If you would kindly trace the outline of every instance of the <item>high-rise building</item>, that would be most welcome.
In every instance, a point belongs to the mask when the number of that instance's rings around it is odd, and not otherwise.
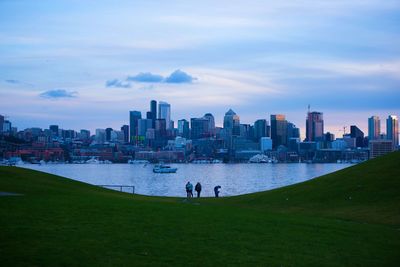
[[[147,130],[151,128],[152,128],[152,120],[150,119],[139,119],[138,122],[138,136],[145,138]]]
[[[287,122],[285,117],[286,116],[281,114],[277,114],[275,115],[271,115],[271,137],[274,149],[280,146],[281,145],[287,145]]]
[[[399,124],[397,116],[393,115],[389,115],[386,122],[386,126],[387,128],[386,132],[387,136],[387,139],[392,141],[393,147],[396,148],[399,144]]]
[[[127,143],[129,142],[129,126],[127,125],[123,125],[121,128],[122,133],[123,131],[124,138],[124,142]]]
[[[156,139],[161,138],[166,136],[166,120],[164,119],[156,119],[155,124],[155,137]]]
[[[189,122],[187,120],[183,119],[179,120],[178,121],[178,135],[185,138],[189,138],[190,133]]]
[[[353,125],[351,125],[350,128],[350,136],[351,138],[355,138],[356,142],[356,146],[359,147],[364,147],[364,134],[357,126]]]
[[[142,118],[141,112],[139,111],[130,111],[130,126],[129,124],[130,132],[130,142],[133,143],[134,143],[138,134],[137,132],[138,128],[138,120]]]
[[[240,119],[238,115],[231,109],[228,109],[230,110],[226,112],[224,118],[224,122],[223,127],[226,131],[226,134],[229,136],[239,136],[240,134]]]
[[[90,132],[89,130],[81,129],[80,132],[79,137],[80,139],[86,141],[84,140],[89,140],[90,138]]]
[[[254,140],[258,142],[258,140],[259,142],[261,137],[270,137],[270,126],[268,125],[268,121],[264,119],[260,119],[254,122]]]
[[[214,116],[210,113],[206,113],[204,116],[204,118],[208,120],[209,124],[208,122],[208,129],[210,136],[215,136],[215,121]]]
[[[59,126],[57,125],[50,125],[49,128],[52,133],[53,136],[58,137],[59,135]]]
[[[106,140],[106,134],[105,129],[96,129],[95,140],[98,144],[103,144]]]
[[[158,107],[158,119],[164,119],[166,123],[166,128],[169,129],[170,129],[171,125],[171,108],[170,104],[169,104],[165,102],[160,101]]]
[[[208,126],[209,128],[209,120],[203,117],[204,118],[191,118],[191,137],[192,139],[196,139],[203,138],[208,136],[209,131]]]
[[[296,127],[297,126],[290,122],[288,122],[287,125],[287,137],[288,143],[291,138],[300,138],[300,129]]]
[[[114,130],[111,128],[107,128],[105,129],[106,135],[106,141],[111,141],[111,132]]]
[[[4,133],[10,133],[12,128],[12,123],[8,120],[4,120],[3,126],[2,129]]]
[[[152,128],[155,128],[155,121],[157,118],[157,101],[155,100],[151,100],[150,105],[150,112],[148,112],[148,116],[147,119],[151,119],[152,121]]]
[[[380,139],[380,118],[377,116],[373,116],[368,119],[368,139],[371,140],[376,140]]]
[[[310,111],[307,113],[306,126],[306,141],[310,142],[313,141],[319,141],[323,140],[324,128],[323,113],[321,112],[315,112],[317,111],[311,112]]]

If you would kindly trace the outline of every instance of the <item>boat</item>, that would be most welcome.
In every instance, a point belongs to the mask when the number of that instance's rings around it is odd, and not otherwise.
[[[162,164],[158,164],[154,166],[153,171],[155,173],[176,173],[177,169],[178,168],[173,168],[170,166]]]

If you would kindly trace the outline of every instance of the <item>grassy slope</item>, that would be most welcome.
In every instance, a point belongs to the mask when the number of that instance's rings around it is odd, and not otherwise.
[[[188,203],[183,199],[133,196],[99,188],[51,175],[29,170],[0,166],[0,191],[21,193],[25,196],[0,197],[0,262],[2,266],[26,265],[43,266],[143,265],[241,265],[302,266],[397,266],[400,261],[400,173],[399,168],[400,156],[399,152],[300,184],[266,192],[229,198],[194,200]]]

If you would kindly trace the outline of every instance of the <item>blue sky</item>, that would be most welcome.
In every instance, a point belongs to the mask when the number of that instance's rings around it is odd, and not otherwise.
[[[315,110],[324,112],[326,129],[338,134],[343,125],[357,124],[366,131],[367,117],[378,114],[383,120],[390,114],[400,115],[400,1],[378,1],[374,0],[352,1],[185,1],[18,1],[0,0],[0,114],[6,114],[13,123],[20,128],[34,126],[45,127],[56,123],[67,129],[118,127],[128,123],[128,110],[148,111],[150,99],[162,100],[171,103],[173,120],[196,117],[208,112],[215,114],[217,124],[221,124],[224,112],[232,108],[239,114],[243,123],[251,123],[260,118],[269,118],[269,114],[282,113],[304,131],[305,118],[308,103]]]

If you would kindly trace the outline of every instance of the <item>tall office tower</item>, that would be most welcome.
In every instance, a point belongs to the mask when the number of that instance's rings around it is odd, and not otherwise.
[[[377,116],[373,116],[368,119],[368,139],[371,140],[376,140],[380,139],[380,118]]]
[[[395,148],[399,145],[399,124],[397,116],[393,115],[389,115],[386,122],[387,131],[386,129],[387,135],[387,139],[392,141],[394,149]]]
[[[285,115],[279,114],[275,114],[277,115],[271,115],[271,138],[273,142],[273,148],[277,148],[281,145],[287,145],[287,122],[285,118]]]
[[[204,118],[191,118],[191,138],[193,139],[197,139],[207,137],[209,133],[209,128],[208,130],[209,124],[209,120],[203,117]]]
[[[121,128],[122,133],[123,131],[124,139],[124,143],[128,143],[129,141],[129,126],[127,125],[123,125]]]
[[[130,142],[133,143],[135,142],[137,134],[138,126],[138,120],[142,118],[141,113],[140,111],[131,111],[129,112],[130,116],[130,127],[129,125],[130,131]]]
[[[150,105],[151,118],[148,119],[152,119],[152,127],[155,128],[155,121],[157,118],[157,101],[155,100],[151,100]]]
[[[52,136],[58,137],[59,135],[59,126],[57,125],[50,125],[49,128],[52,133]]]
[[[292,138],[300,138],[300,129],[296,127],[297,126],[290,122],[288,122],[287,125],[287,141],[289,144],[289,140]]]
[[[229,111],[225,113],[223,127],[226,131],[226,134],[229,136],[239,136],[240,134],[240,119],[238,115],[231,109],[229,109]]]
[[[357,126],[353,125],[351,125],[350,128],[350,136],[351,138],[355,138],[356,142],[356,147],[364,147],[364,134]]]
[[[80,139],[83,140],[89,140],[90,138],[90,131],[85,129],[81,129],[80,132]]]
[[[254,122],[254,138],[256,142],[260,141],[260,138],[263,137],[270,137],[270,128],[268,124],[268,121],[264,119],[260,119]]]
[[[143,139],[145,138],[147,130],[151,128],[152,128],[152,120],[150,119],[139,119],[138,122],[138,136],[139,136]]]
[[[164,119],[156,119],[155,124],[155,138],[158,139],[166,136],[166,120]]]
[[[204,116],[204,118],[208,120],[209,124],[208,122],[208,128],[209,134],[210,136],[214,136],[215,134],[215,121],[214,116],[210,113],[206,113]]]
[[[306,141],[310,142],[313,141],[321,141],[323,138],[324,132],[324,128],[323,113],[321,112],[315,112],[317,111],[312,112],[308,111],[307,115],[306,124]]]
[[[170,104],[169,104],[165,102],[160,101],[158,107],[158,119],[165,119],[167,129],[170,129],[171,125],[171,108]]]
[[[187,120],[183,119],[179,120],[178,121],[178,135],[185,138],[189,138],[190,133],[189,122]]]
[[[106,135],[106,141],[110,141],[111,139],[111,132],[114,130],[111,128],[107,128],[105,129]]]

